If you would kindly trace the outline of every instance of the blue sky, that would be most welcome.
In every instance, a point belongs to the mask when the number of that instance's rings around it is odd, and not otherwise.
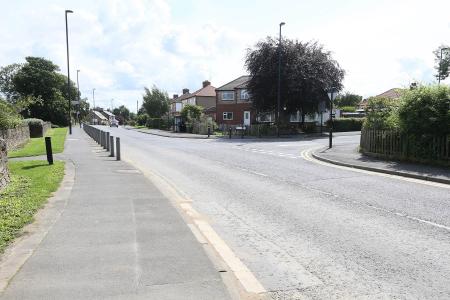
[[[179,93],[186,87],[192,91],[200,88],[202,80],[209,79],[216,88],[245,73],[244,62],[246,50],[268,35],[278,35],[278,23],[284,20],[283,35],[289,38],[304,41],[314,40],[324,45],[325,49],[332,51],[334,57],[346,71],[345,90],[366,96],[375,95],[393,87],[409,86],[410,81],[433,82],[433,51],[441,44],[450,44],[450,1],[402,1],[337,1],[325,0],[307,1],[291,0],[266,1],[146,0],[114,1],[10,1],[0,0],[0,4],[4,13],[0,21],[0,66],[23,61],[25,56],[42,56],[56,62],[66,74],[64,10],[71,9],[75,13],[69,16],[70,38],[71,78],[75,79],[76,70],[80,69],[80,86],[83,96],[88,97],[92,104],[92,88],[96,88],[96,104],[109,108],[112,98],[115,106],[123,104],[134,110],[136,105],[136,99],[140,101],[144,86],[156,85],[170,94]]]

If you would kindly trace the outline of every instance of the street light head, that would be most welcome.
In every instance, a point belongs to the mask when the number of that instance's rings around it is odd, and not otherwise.
[[[71,10],[65,10],[66,15],[68,13],[73,13],[73,11]]]
[[[280,25],[280,27],[285,25],[285,22],[282,22],[278,25]]]

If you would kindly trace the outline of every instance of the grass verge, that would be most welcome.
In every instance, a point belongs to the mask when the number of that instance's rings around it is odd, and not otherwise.
[[[19,161],[7,163],[11,172],[11,181],[9,185],[0,192],[0,253],[2,253],[6,247],[13,239],[19,235],[20,231],[24,226],[32,221],[35,213],[45,203],[52,193],[57,190],[64,175],[64,162],[56,161],[53,165],[49,165],[44,161]]]
[[[24,147],[7,153],[9,158],[20,157],[33,156],[44,155],[46,154],[45,145],[45,141],[44,137],[39,138],[34,138],[30,139]],[[48,136],[52,138],[52,149],[54,154],[63,152],[65,140],[67,135],[67,128],[53,128],[48,130],[45,136]]]

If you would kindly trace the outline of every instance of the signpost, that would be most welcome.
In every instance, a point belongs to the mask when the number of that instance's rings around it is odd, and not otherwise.
[[[328,93],[328,96],[330,100],[330,110],[329,127],[330,125],[329,132],[329,148],[332,148],[332,143],[333,125],[333,116],[334,118],[333,109],[333,102],[335,99],[337,94],[334,88],[331,88]]]

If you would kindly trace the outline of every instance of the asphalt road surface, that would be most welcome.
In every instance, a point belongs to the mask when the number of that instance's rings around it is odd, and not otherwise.
[[[226,139],[200,140],[159,137],[121,128],[112,128],[113,135],[121,137],[122,156],[135,162],[139,168],[151,170],[167,178],[174,186],[192,199],[194,208],[206,217],[213,228],[250,270],[274,299],[392,298],[409,299],[450,299],[450,189],[438,184],[427,184],[412,180],[379,175],[321,164],[306,158],[303,151],[327,145],[327,138],[266,140]],[[350,134],[335,137],[335,144],[356,143],[360,135]]]

